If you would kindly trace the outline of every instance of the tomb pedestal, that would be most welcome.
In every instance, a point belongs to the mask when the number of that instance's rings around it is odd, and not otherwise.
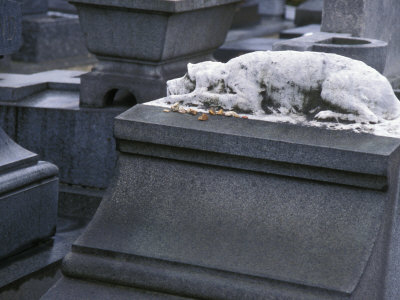
[[[55,233],[57,216],[58,182],[58,168],[50,163],[39,161],[37,155],[21,147],[15,143],[0,128],[0,244],[2,245],[0,249],[0,259],[21,251],[37,243],[50,238]]]
[[[112,94],[119,90],[125,90],[132,93],[138,103],[161,97],[166,94],[165,85],[167,80],[184,75],[187,63],[211,59],[211,53],[224,42],[226,34],[231,24],[235,9],[240,0],[204,1],[193,1],[189,0],[177,1],[130,1],[74,0],[69,2],[77,7],[88,50],[100,60],[91,73],[86,74],[82,79],[80,105],[88,107],[103,107],[113,100]]]
[[[63,263],[64,276],[42,299],[101,299],[119,298],[162,299],[185,297],[207,299],[394,299],[400,294],[399,193],[400,140],[364,134],[250,120],[211,116],[207,122],[199,122],[195,116],[164,112],[160,107],[137,105],[116,118],[114,131],[120,154],[113,181],[95,216],[84,233],[75,243]]]

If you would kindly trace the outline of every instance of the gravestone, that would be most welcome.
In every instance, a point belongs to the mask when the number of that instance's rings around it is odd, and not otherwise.
[[[37,155],[23,148],[10,139],[0,127],[0,250],[0,260],[50,238],[55,232],[57,213],[58,185],[58,170],[56,166],[39,160]],[[1,32],[0,55],[15,51],[20,46],[21,32],[21,13],[19,4],[13,1],[0,0],[0,19],[2,23]]]
[[[349,103],[340,98],[332,98],[330,108],[341,102],[338,112],[348,109],[356,102],[363,102],[376,113],[393,113],[399,118],[400,106],[386,78],[363,63],[330,54],[297,52],[293,60],[285,51],[248,54],[231,63],[206,62],[190,66],[186,76],[168,82],[169,97],[146,105],[139,104],[115,118],[114,132],[120,154],[112,184],[93,219],[64,260],[62,279],[41,299],[169,299],[308,299],[312,300],[333,299],[396,299],[400,292],[400,217],[399,213],[400,139],[346,131],[228,117],[227,105],[239,111],[246,105],[263,109],[279,98],[282,105],[274,114],[288,102],[309,98],[313,101],[304,107],[323,105],[323,89],[331,87],[334,94],[343,91],[364,95]],[[194,116],[179,104],[186,102],[200,109],[221,108],[222,112]],[[356,86],[344,86],[339,73],[349,69]],[[313,88],[318,89],[314,82],[322,86],[320,99],[307,93]],[[302,67],[303,82],[293,71]],[[171,110],[160,107],[161,103],[172,105]],[[281,77],[266,73],[273,68]],[[379,99],[372,99],[377,87]],[[288,58],[296,63],[287,64]],[[316,72],[324,67],[326,72]],[[265,93],[271,93],[265,101]]]
[[[285,12],[285,1],[283,0],[259,0],[259,14],[267,18],[281,18],[284,16]]]
[[[8,1],[2,0],[4,1],[0,1],[0,54],[1,56],[12,53],[16,51],[20,48],[21,44],[21,15],[21,11],[18,3],[10,0]]]
[[[85,36],[88,50],[97,57],[99,61],[95,66],[92,71],[82,76],[80,102],[81,106],[90,107],[104,107],[113,103],[116,93],[122,90],[131,94],[132,104],[145,102],[165,95],[165,82],[170,79],[184,74],[187,62],[197,62],[211,59],[213,51],[223,44],[239,0],[199,1],[184,0],[180,1],[155,0],[143,1],[103,0],[74,0],[70,2],[76,6],[79,13],[81,26]]]
[[[324,0],[308,0],[301,4],[296,8],[295,21],[296,26],[304,26],[310,24],[321,24],[322,16],[322,12]]]
[[[257,24],[260,20],[260,16],[258,13],[258,2],[255,0],[246,0],[238,7],[235,13],[232,23],[232,28],[236,28],[250,26]]]
[[[18,52],[12,55],[12,59],[16,61],[31,62],[43,62],[72,57],[87,57],[88,55],[80,28],[77,15],[48,15],[48,4],[47,0],[18,0],[21,4],[23,17],[22,24],[22,34],[23,42],[22,46]]]
[[[388,51],[386,67],[384,73],[395,85],[399,85],[400,69],[400,61],[399,57],[400,49],[400,24],[397,19],[400,13],[400,2],[396,0],[385,0],[381,1],[369,0],[356,0],[352,1],[338,0],[324,1],[324,6],[321,31],[336,33],[349,33],[355,36],[382,40],[388,42]]]
[[[115,128],[120,154],[113,184],[86,232],[75,243],[72,251],[64,260],[64,277],[41,299],[84,299],[90,295],[100,300],[125,295],[126,299],[143,294],[138,288],[178,296],[213,299],[267,299],[271,297],[286,299],[396,299],[399,277],[396,268],[398,260],[398,191],[400,143],[398,139],[241,119],[213,118],[208,122],[202,123],[192,116],[162,112],[162,108],[138,105],[117,118]],[[385,269],[385,259],[392,268]],[[388,287],[385,295],[382,286]]]

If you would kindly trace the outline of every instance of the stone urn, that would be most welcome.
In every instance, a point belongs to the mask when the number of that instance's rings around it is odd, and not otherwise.
[[[99,61],[91,72],[82,77],[80,102],[81,106],[92,107],[102,107],[112,103],[118,91],[127,91],[132,95],[134,100],[131,104],[140,103],[165,96],[166,92],[165,84],[167,80],[184,75],[187,63],[194,63],[212,59],[212,52],[223,44],[239,0],[216,0],[208,1],[186,0],[173,1],[169,0],[128,1],[120,0],[74,0],[69,2],[77,7],[88,50],[95,55]]]

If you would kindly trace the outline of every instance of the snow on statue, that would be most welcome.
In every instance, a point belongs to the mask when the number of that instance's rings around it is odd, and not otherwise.
[[[193,105],[203,107],[219,107],[223,109],[258,115],[263,114],[302,114],[312,119],[321,120],[338,120],[357,123],[379,123],[385,120],[391,120],[400,116],[400,103],[396,97],[388,80],[374,69],[362,62],[334,54],[311,52],[279,51],[261,51],[243,55],[224,63],[208,61],[196,64],[189,64],[187,73],[184,77],[172,80],[167,83],[168,95],[167,100],[171,103],[179,102],[184,105]]]

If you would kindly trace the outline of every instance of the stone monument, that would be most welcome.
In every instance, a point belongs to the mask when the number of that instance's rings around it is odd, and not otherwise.
[[[330,0],[324,2],[321,31],[336,33],[349,33],[354,36],[377,39],[388,42],[388,50],[386,66],[384,72],[389,78],[394,86],[400,86],[400,61],[399,57],[400,49],[400,25],[398,18],[400,11],[400,2],[396,0],[386,0],[382,1],[370,0],[356,0],[352,1],[338,0]]]
[[[276,51],[283,50],[308,51],[324,52],[329,53],[334,53],[362,61],[382,73],[385,68],[388,49],[388,45],[386,42],[379,40],[364,38],[353,37],[349,34],[340,34],[321,32],[309,34],[300,37],[287,40],[284,40],[274,43],[272,49]]]
[[[0,261],[27,248],[49,239],[55,233],[57,214],[58,184],[58,170],[56,166],[39,160],[37,155],[23,148],[11,140],[0,127],[0,246]],[[21,11],[18,3],[7,0],[0,0],[0,19],[3,24],[0,41],[0,54],[9,54],[18,49],[21,43]]]
[[[132,105],[165,96],[165,82],[172,78],[183,75],[187,62],[197,62],[212,59],[211,55],[214,50],[223,44],[239,0],[197,1],[188,0],[176,1],[161,0],[137,1],[109,0],[73,0],[69,2],[76,6],[79,13],[81,26],[90,52],[96,55],[99,61],[91,72],[82,76],[80,104],[87,107],[103,107],[112,103],[115,95],[120,90],[124,90],[132,95]]]
[[[208,73],[216,82],[209,91],[200,77],[193,78],[190,69],[180,96],[184,96],[186,89],[199,89],[198,99],[208,100],[208,114],[198,115],[198,110],[178,107],[182,99],[171,96],[161,101],[173,103],[171,109],[149,105],[137,105],[116,118],[114,132],[118,142],[119,158],[113,182],[87,230],[76,242],[64,261],[63,269],[64,277],[41,299],[111,299],[170,299],[194,298],[207,299],[396,299],[400,292],[399,263],[400,259],[399,228],[400,139],[367,134],[239,118],[241,112],[224,111],[210,94],[219,95],[228,102],[233,92],[217,78],[233,75],[232,80],[258,68],[245,59],[235,64],[239,69],[219,73],[212,67]],[[285,104],[285,92],[292,93],[298,82],[286,82],[286,76],[281,86],[274,86],[281,89],[280,104]],[[381,81],[387,93],[393,93],[387,80],[376,71],[360,62],[356,62]],[[261,87],[260,96],[268,98],[268,84],[251,80],[242,91],[251,90],[251,84]],[[305,64],[320,60],[321,53],[300,54],[297,59]],[[386,97],[380,97],[375,104],[368,104],[380,111]],[[345,89],[359,92],[368,87],[367,83]],[[311,96],[308,90],[300,88],[295,96]],[[277,71],[284,61],[276,60],[272,65]],[[177,87],[179,82],[169,82],[170,93]],[[206,72],[205,63],[198,65],[197,72]],[[333,77],[336,72],[330,62],[326,62]],[[302,83],[312,89],[313,80]],[[272,74],[260,72],[265,80]],[[398,111],[399,102],[390,101]],[[370,103],[362,97],[357,101]],[[280,83],[278,75],[274,82]]]
[[[276,18],[281,18],[284,16],[285,12],[285,0],[259,0],[259,14],[263,16],[265,18],[271,19]]]
[[[311,24],[321,24],[322,16],[322,12],[324,0],[308,0],[296,7],[295,19],[294,23],[295,21],[296,26],[303,26]]]
[[[51,16],[47,14],[48,10],[48,4],[47,0],[18,0],[21,4],[23,17],[22,24],[22,32],[23,44],[20,50],[12,55],[12,59],[18,61],[40,63],[53,60],[77,57],[87,57],[88,55],[80,29],[78,17],[74,15],[69,15]]]

